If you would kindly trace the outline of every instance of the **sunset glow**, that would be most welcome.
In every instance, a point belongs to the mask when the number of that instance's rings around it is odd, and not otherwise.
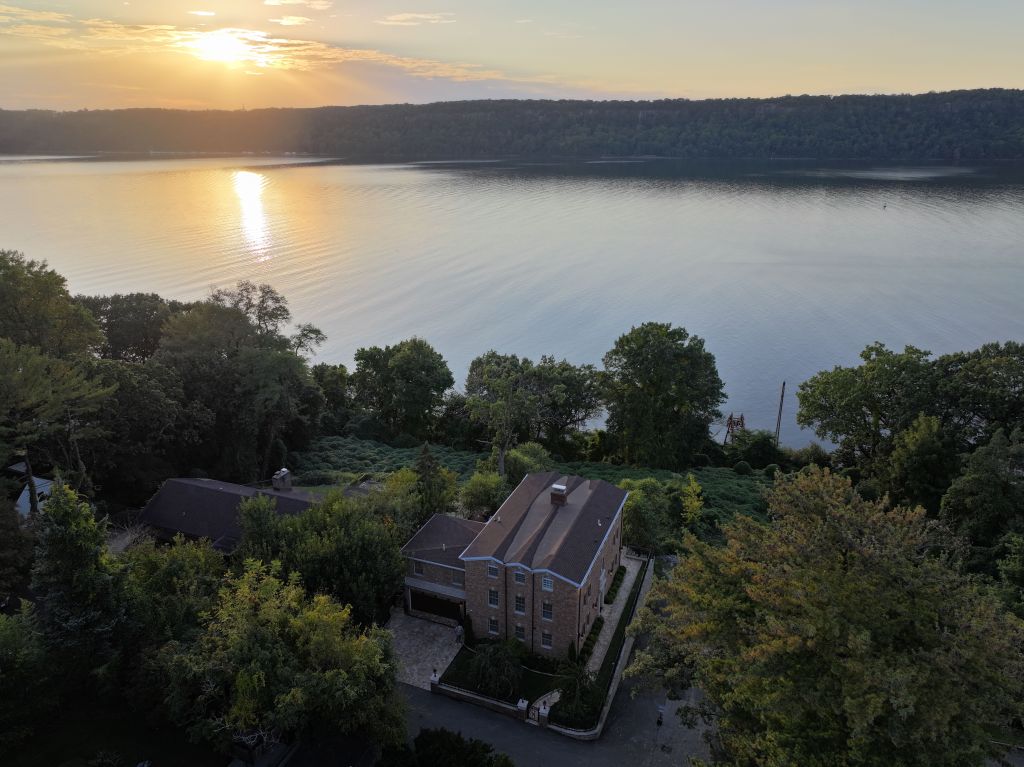
[[[192,49],[197,57],[203,60],[237,64],[245,62],[250,62],[258,66],[266,66],[266,56],[257,52],[249,43],[246,37],[235,30],[225,29],[202,34],[194,40],[182,44]]]

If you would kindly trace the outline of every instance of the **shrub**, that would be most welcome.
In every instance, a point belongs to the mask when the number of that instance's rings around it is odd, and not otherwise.
[[[768,478],[773,479],[775,478],[776,474],[780,471],[780,467],[776,464],[770,464],[764,468],[764,473]]]
[[[584,666],[591,657],[599,635],[604,624],[604,620],[603,616],[598,616],[595,620],[582,646],[578,656],[578,663]]]
[[[695,453],[691,459],[692,466],[697,468],[711,466],[711,459],[706,453]]]
[[[605,604],[611,604],[614,602],[625,576],[627,569],[625,566],[620,566],[617,570],[613,578],[612,582],[604,599]]]
[[[479,471],[472,475],[462,487],[460,493],[460,501],[465,508],[472,512],[482,512],[493,513],[504,501],[508,495],[508,487],[504,479],[494,472]]]
[[[752,471],[751,465],[746,461],[741,460],[736,463],[733,467],[734,472],[739,475],[743,476],[750,475]]]
[[[877,481],[870,479],[865,479],[856,484],[855,489],[858,495],[863,499],[870,502],[876,501],[880,498],[882,494]]]
[[[506,699],[515,694],[521,685],[523,674],[522,660],[524,652],[522,645],[517,640],[506,640],[498,643],[479,645],[470,664],[470,671],[475,688],[485,694],[495,698]]]

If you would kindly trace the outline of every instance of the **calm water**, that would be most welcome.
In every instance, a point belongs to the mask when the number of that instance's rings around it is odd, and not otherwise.
[[[349,364],[357,346],[390,343],[417,334],[434,343],[461,380],[471,358],[490,348],[537,357],[543,353],[596,364],[618,335],[644,320],[672,321],[707,339],[731,397],[724,411],[744,412],[752,427],[774,428],[780,383],[788,381],[783,441],[803,445],[811,436],[795,425],[795,385],[820,369],[853,362],[861,348],[878,339],[896,348],[910,343],[939,353],[975,347],[989,340],[1024,339],[1024,176],[1011,168],[699,167],[654,163],[529,166],[346,166],[251,158],[117,161],[16,161],[0,157],[0,245],[46,261],[68,277],[74,293],[149,291],[189,300],[242,279],[270,282],[288,297],[296,319],[318,324],[330,337],[319,358]]]

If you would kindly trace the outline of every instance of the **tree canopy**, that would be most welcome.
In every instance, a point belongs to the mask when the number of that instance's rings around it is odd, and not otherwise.
[[[1024,628],[973,578],[960,573],[957,547],[947,532],[921,509],[893,508],[858,497],[848,480],[816,468],[777,480],[769,499],[771,522],[767,526],[740,515],[725,526],[725,546],[704,543],[688,533],[684,539],[686,555],[668,580],[656,586],[639,622],[653,637],[649,648],[639,652],[633,673],[653,673],[672,686],[698,685],[706,697],[695,711],[716,721],[725,764],[834,766],[955,765],[979,764],[1000,752],[992,734],[1024,713]]]

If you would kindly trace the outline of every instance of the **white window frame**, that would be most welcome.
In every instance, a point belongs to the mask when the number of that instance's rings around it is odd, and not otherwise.
[[[541,644],[543,649],[551,649],[553,646],[553,635],[549,632],[542,632],[542,639]]]
[[[526,573],[518,569],[514,574],[514,579],[517,584],[526,584]]]
[[[543,576],[542,581],[542,590],[548,592],[553,592],[554,588],[554,579],[549,576]]]
[[[488,569],[488,577],[493,579],[497,579],[499,574],[498,567],[495,563],[490,563],[487,565]]]
[[[488,603],[489,607],[496,608],[500,607],[500,596],[496,587],[488,590]]]
[[[542,619],[546,621],[553,621],[553,602],[542,602]]]
[[[514,612],[521,615],[525,615],[526,610],[525,609],[526,603],[525,596],[521,594],[515,595],[514,608]],[[522,604],[522,608],[520,610],[520,604]]]
[[[521,641],[525,641],[525,628],[521,624],[517,624],[514,629],[514,635],[517,640]]]
[[[498,619],[494,617],[490,617],[488,620],[488,633],[490,634],[497,635],[499,632],[499,628]]]

